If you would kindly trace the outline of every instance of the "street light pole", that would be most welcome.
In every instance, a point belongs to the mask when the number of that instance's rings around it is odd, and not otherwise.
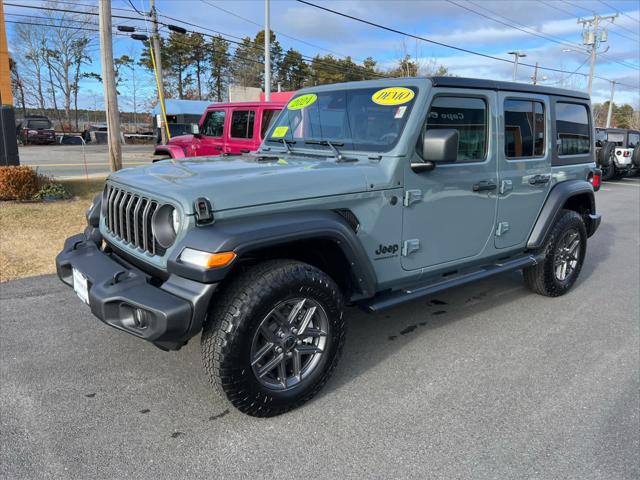
[[[519,60],[519,58],[527,57],[525,56],[527,55],[519,51],[512,51],[507,53],[514,56],[514,63],[513,67],[512,80],[515,82],[517,78],[517,71]]]
[[[109,161],[111,171],[116,171],[122,169],[122,155],[120,139],[120,122],[113,59],[112,34],[111,0],[100,0],[99,7],[99,30],[101,50],[101,59],[107,121],[108,135]]]
[[[150,0],[150,15],[152,26],[152,46],[155,59],[155,66],[157,78],[157,85],[159,102],[164,103],[164,88],[162,64],[160,38],[158,28],[157,12],[155,6],[155,0]],[[168,140],[168,135],[167,133],[168,125],[166,125],[164,114],[160,123],[161,139],[162,144],[166,144]]]
[[[265,0],[265,38],[264,42],[265,46],[265,62],[264,81],[265,101],[270,101],[271,85],[271,69],[270,46],[270,11],[269,0]]]
[[[613,106],[613,102],[615,89],[616,81],[612,81],[611,84],[611,94],[608,109],[607,119],[606,124],[606,128],[609,128],[611,123],[612,114]]]

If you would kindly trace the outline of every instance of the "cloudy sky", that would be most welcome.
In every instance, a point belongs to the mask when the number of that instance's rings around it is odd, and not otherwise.
[[[516,49],[526,54],[523,63],[578,73],[571,76],[552,71],[539,70],[540,83],[586,89],[586,77],[578,75],[589,71],[588,56],[582,44],[582,27],[576,19],[620,12],[614,23],[605,22],[609,41],[601,47],[609,50],[598,56],[596,76],[604,78],[594,80],[593,98],[597,103],[609,98],[610,82],[603,79],[615,80],[621,84],[616,89],[616,103],[630,103],[639,109],[638,93],[640,82],[640,3],[636,0],[384,0],[309,0],[324,7],[441,43],[504,59],[514,58],[507,53]],[[512,63],[498,61],[407,37],[346,18],[291,0],[271,0],[272,27],[284,49],[292,47],[307,55],[332,53],[337,56],[349,55],[358,61],[371,56],[383,67],[393,67],[403,50],[419,58],[424,66],[432,63],[445,65],[454,75],[503,80],[511,80]],[[159,13],[202,26],[186,28],[205,32],[215,30],[231,38],[255,35],[264,20],[264,2],[260,0],[155,0]],[[119,36],[115,43],[116,55],[136,52],[140,43]],[[114,14],[136,16],[119,9],[133,10],[129,0],[113,0]],[[529,82],[534,69],[522,64],[518,70],[518,81]],[[5,6],[8,20],[20,20],[11,13],[31,13],[17,7]],[[149,0],[130,0],[137,9],[148,11]],[[40,2],[26,0],[10,0],[10,3],[35,5]],[[100,97],[100,86],[88,83],[87,88]],[[119,24],[144,25],[138,22],[115,20]],[[100,63],[96,60],[91,68],[98,72]],[[94,0],[77,0],[83,4],[95,4]],[[10,45],[12,25],[8,24]]]

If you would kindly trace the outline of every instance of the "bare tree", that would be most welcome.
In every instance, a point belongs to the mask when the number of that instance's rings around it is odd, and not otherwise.
[[[12,88],[16,92],[18,104],[22,111],[24,116],[26,116],[26,112],[25,93],[24,83],[21,77],[19,72],[17,63],[10,57],[9,60],[11,78]]]

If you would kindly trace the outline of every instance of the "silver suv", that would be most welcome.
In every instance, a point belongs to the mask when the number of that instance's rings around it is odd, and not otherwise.
[[[165,161],[113,173],[88,211],[86,232],[68,239],[57,259],[58,274],[102,322],[166,349],[178,349],[200,332],[204,365],[214,387],[241,411],[254,416],[275,416],[305,403],[321,389],[335,369],[345,340],[346,324],[342,309],[347,302],[374,313],[482,278],[514,270],[523,270],[525,283],[538,294],[554,297],[569,291],[579,275],[587,250],[587,240],[601,224],[594,197],[601,175],[594,162],[595,146],[589,97],[577,92],[522,84],[460,78],[392,79],[320,86],[301,90],[278,116],[257,153],[223,157],[199,157]]]

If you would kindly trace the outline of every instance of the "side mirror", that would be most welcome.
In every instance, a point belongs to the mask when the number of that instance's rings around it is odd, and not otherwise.
[[[423,135],[422,156],[425,162],[453,162],[457,161],[459,136],[458,130],[454,129],[427,129]]]
[[[194,135],[200,135],[199,126],[198,124],[191,124],[191,133]]]

